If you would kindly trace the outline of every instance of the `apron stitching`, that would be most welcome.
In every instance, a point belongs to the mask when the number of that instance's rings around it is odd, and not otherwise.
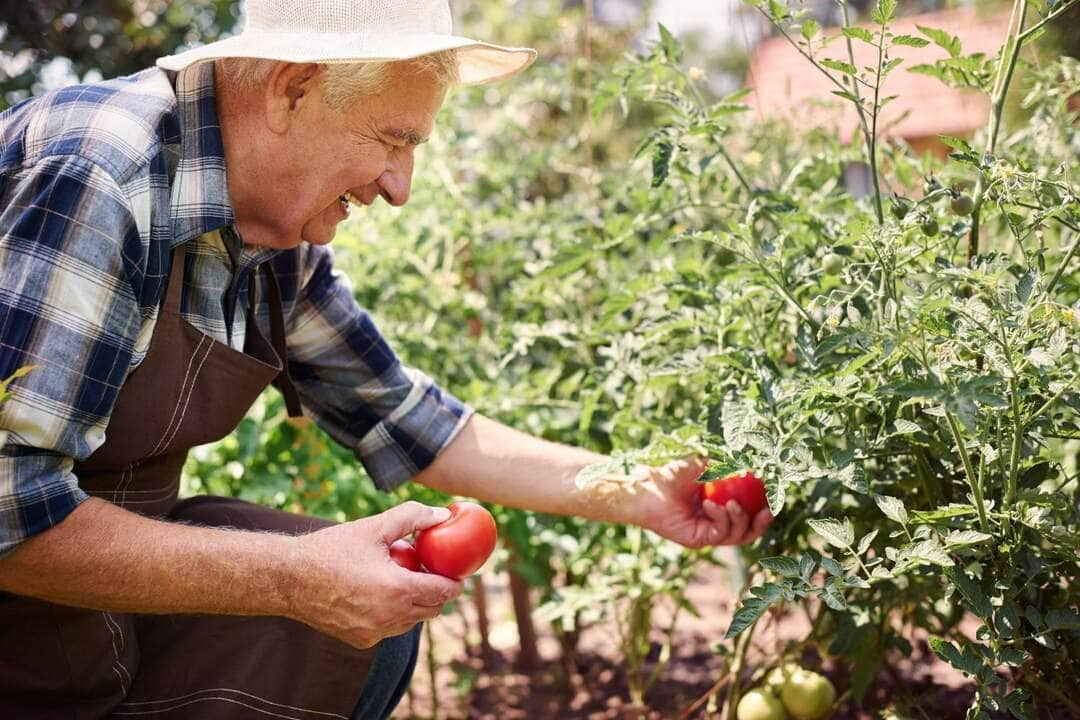
[[[161,712],[204,700],[223,700],[237,703],[268,714],[273,714],[278,717],[293,717],[270,712],[224,696],[213,695],[208,697],[194,697],[201,694],[217,692],[224,693],[232,693],[264,703],[278,709],[296,711],[302,713],[346,720],[346,716],[335,713],[308,709],[275,702],[254,694],[232,688],[207,688],[180,696],[158,700],[138,701],[124,701],[118,707],[114,714],[140,714]],[[143,705],[159,705],[163,703],[173,703],[162,708],[148,708],[144,710],[133,710],[134,706]],[[121,712],[119,708],[125,708],[127,712]]]
[[[217,700],[236,704],[262,714],[287,720],[305,720],[302,716],[281,714],[267,710],[236,700],[222,696],[211,696],[192,700],[168,707],[157,709],[130,711],[113,710],[112,716],[123,716],[156,715],[200,702]],[[347,720],[343,715],[334,715],[333,717]]]
[[[196,355],[205,342],[208,336],[203,335],[191,356],[184,378],[181,385],[181,391],[169,422],[158,442],[148,455],[152,455],[160,449],[173,424],[180,406],[180,400],[183,395],[183,391],[186,387]]]
[[[117,647],[117,633],[112,623],[109,613],[103,611],[102,614],[106,625],[111,635],[112,645],[114,652],[115,659],[112,669],[117,675],[120,681],[122,695],[126,695],[127,691],[125,684],[125,676],[127,677],[126,684],[130,686],[131,676],[127,669],[123,664],[120,659],[119,651]],[[121,646],[123,644],[122,631],[120,637]],[[123,675],[117,668],[123,669]]]
[[[137,461],[132,461],[127,465],[121,478],[119,489],[121,493],[120,504],[123,505],[127,503],[127,492],[134,478],[134,471]]]
[[[190,400],[193,395],[197,381],[202,369],[213,350],[213,342],[207,346],[207,349],[192,379],[189,390],[183,404],[183,409],[180,417],[173,429],[171,434],[166,442],[166,446],[174,440],[185,419]]]

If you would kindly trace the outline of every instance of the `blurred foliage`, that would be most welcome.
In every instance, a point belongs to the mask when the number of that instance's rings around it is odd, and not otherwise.
[[[151,66],[158,57],[171,54],[188,43],[206,43],[230,32],[238,19],[240,3],[236,0],[69,0],[2,0],[0,6],[0,55],[8,56],[0,65],[0,111],[42,89],[40,82],[45,65],[63,58],[71,63],[57,67],[57,72],[85,81],[127,75]]]

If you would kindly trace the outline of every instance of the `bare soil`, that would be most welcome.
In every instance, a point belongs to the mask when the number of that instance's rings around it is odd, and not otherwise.
[[[691,586],[690,597],[701,617],[682,614],[675,636],[671,660],[646,697],[645,707],[630,705],[625,669],[617,648],[614,625],[595,625],[582,633],[576,665],[568,669],[552,630],[538,622],[540,662],[534,669],[518,666],[517,632],[505,577],[485,575],[491,624],[490,641],[494,651],[485,658],[480,657],[475,608],[469,599],[432,623],[422,642],[420,659],[409,693],[393,717],[399,720],[578,720],[652,720],[720,718],[727,687],[718,694],[711,692],[727,675],[725,663],[713,649],[730,622],[736,600],[725,569],[709,566]],[[836,720],[860,720],[885,717],[886,709],[895,710],[897,719],[924,720],[962,720],[972,700],[974,690],[962,675],[935,657],[923,637],[912,637],[913,655],[892,657],[888,669],[883,669],[860,705],[847,699],[832,717]],[[785,642],[803,639],[810,628],[806,617],[795,612],[760,622],[748,658],[747,678]],[[808,653],[802,659],[803,665],[826,673],[842,694],[847,686],[843,668]],[[1068,714],[1051,710],[1042,712],[1042,720],[1080,720]],[[655,644],[652,660],[659,655],[659,644]]]

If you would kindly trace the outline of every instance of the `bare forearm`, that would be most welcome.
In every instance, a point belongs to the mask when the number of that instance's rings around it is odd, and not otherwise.
[[[58,525],[27,541],[0,562],[0,589],[58,603],[119,612],[158,613],[207,613],[245,615],[285,615],[289,606],[284,577],[292,545],[288,536],[191,526],[154,520],[124,510],[93,497],[83,503]]]
[[[575,477],[584,466],[608,459],[604,456],[582,449],[553,443],[524,434],[490,419],[476,414],[434,463],[416,478],[417,482],[450,494],[474,497],[485,501],[542,512],[624,522],[633,520],[628,502],[634,491],[634,485],[626,479],[620,482],[613,479],[595,483],[584,489],[576,487]]]

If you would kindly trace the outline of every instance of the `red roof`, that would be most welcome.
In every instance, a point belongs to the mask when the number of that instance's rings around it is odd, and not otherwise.
[[[858,128],[857,116],[850,102],[830,94],[836,87],[783,37],[774,37],[759,43],[752,57],[746,85],[755,90],[746,100],[760,117],[767,119],[785,119],[804,125],[834,128],[846,142]],[[989,101],[980,93],[955,89],[930,76],[908,72],[906,68],[922,63],[930,64],[949,55],[945,50],[932,43],[924,48],[894,47],[892,57],[903,57],[904,61],[883,83],[881,97],[899,95],[884,108],[878,122],[879,135],[911,139],[932,137],[938,134],[965,135],[987,123]],[[962,56],[980,51],[992,57],[1004,43],[1007,34],[1009,14],[982,15],[973,6],[958,9],[904,17],[895,21],[890,30],[897,35],[906,34],[924,38],[916,26],[938,28],[960,38]],[[877,49],[854,39],[855,67],[877,66]],[[847,48],[842,38],[833,41],[815,56],[848,62]],[[829,36],[839,35],[838,28],[828,28],[823,33]],[[860,88],[865,100],[865,88]]]

